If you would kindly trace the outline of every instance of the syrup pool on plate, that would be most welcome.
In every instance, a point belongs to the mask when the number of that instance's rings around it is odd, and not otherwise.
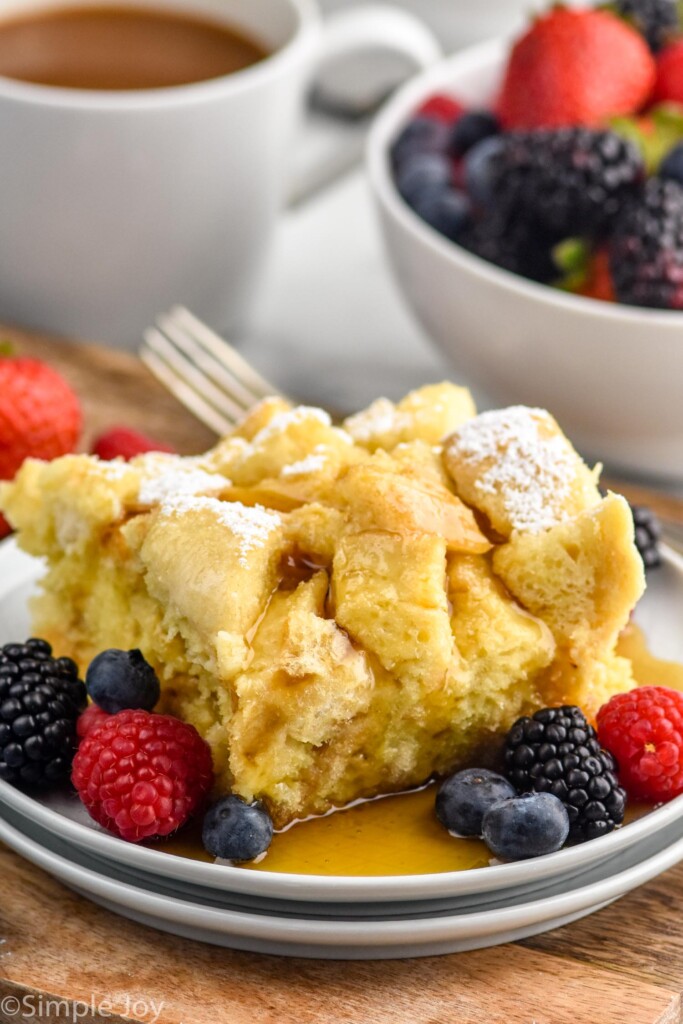
[[[649,651],[646,638],[640,627],[631,621],[621,634],[617,647],[618,654],[631,660],[635,677],[641,686],[662,686],[683,691],[683,664],[658,659]]]
[[[488,865],[491,855],[484,843],[477,839],[454,839],[438,822],[434,814],[435,784],[423,789],[364,801],[326,815],[299,822],[276,834],[265,856],[258,861],[241,865],[245,869],[317,875],[376,876],[420,874],[472,869]],[[177,837],[154,846],[166,852],[212,861],[201,847],[200,836],[183,830]]]
[[[326,815],[297,823],[276,834],[268,851],[259,861],[240,865],[247,870],[318,875],[377,876],[437,873],[485,867],[490,863],[491,855],[484,843],[478,839],[454,838],[440,825],[434,814],[435,783],[418,790],[364,801]],[[645,637],[639,627],[631,622],[619,639],[618,654],[631,659],[635,677],[641,685],[660,685],[683,690],[683,665],[657,659],[648,650]],[[161,851],[208,862],[214,859],[201,848],[201,825],[196,823],[169,840],[152,845]],[[642,805],[629,807],[626,822],[635,820],[651,808]]]

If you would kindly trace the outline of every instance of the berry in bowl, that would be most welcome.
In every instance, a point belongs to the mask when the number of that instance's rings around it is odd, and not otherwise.
[[[458,369],[494,401],[552,406],[586,453],[598,453],[613,466],[649,476],[683,477],[683,416],[677,396],[683,364],[683,46],[670,4],[621,3],[617,11],[557,8],[539,17],[513,45],[497,41],[459,53],[418,77],[388,104],[372,130],[369,146],[370,176],[391,263],[403,294],[430,335],[450,355]]]

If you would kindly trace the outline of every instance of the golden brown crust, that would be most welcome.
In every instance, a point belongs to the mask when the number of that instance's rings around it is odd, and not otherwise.
[[[266,400],[230,437],[194,460],[161,454],[110,464],[81,455],[46,464],[28,461],[0,499],[25,549],[47,557],[48,571],[34,609],[35,629],[84,665],[107,646],[140,647],[162,679],[163,707],[193,723],[212,746],[219,789],[266,801],[277,825],[362,797],[406,788],[496,751],[502,734],[517,716],[550,701],[570,699],[592,711],[605,696],[632,685],[629,662],[614,656],[615,639],[644,585],[627,506],[614,495],[601,500],[594,478],[549,415],[539,410],[509,410],[477,417],[467,391],[445,383],[416,391],[395,406],[385,401],[337,429],[322,410],[292,407],[281,399]],[[441,440],[451,433],[443,459]]]

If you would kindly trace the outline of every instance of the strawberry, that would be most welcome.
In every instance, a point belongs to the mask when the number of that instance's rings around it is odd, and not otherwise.
[[[119,426],[111,429],[98,437],[94,443],[92,453],[103,460],[111,460],[118,457],[128,460],[138,455],[151,451],[173,453],[174,449],[166,444],[156,441],[139,432],[127,427]]]
[[[649,98],[656,76],[655,62],[643,38],[631,27],[606,10],[557,8],[538,18],[512,49],[499,101],[498,112],[504,127],[509,130],[568,126],[598,126],[609,116],[633,113],[641,108]]]
[[[82,417],[79,401],[72,389],[58,373],[42,362],[29,358],[0,358],[0,479],[12,479],[27,456],[48,460],[74,451],[81,431]]]
[[[12,528],[2,514],[0,514],[0,540],[7,536],[12,532]]]
[[[666,47],[659,56],[657,63],[657,73],[654,94],[655,99],[659,101],[674,101],[683,104],[683,39]]]

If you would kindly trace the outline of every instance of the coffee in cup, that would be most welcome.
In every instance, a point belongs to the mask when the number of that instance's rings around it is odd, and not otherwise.
[[[39,10],[22,16],[0,19],[0,75],[22,81],[49,86],[90,90],[129,90],[173,87],[218,78],[248,67],[267,57],[267,51],[260,42],[224,23],[187,12],[129,6],[69,7]]]
[[[374,46],[401,52],[419,67],[439,55],[417,23],[396,22],[397,12],[379,7],[371,23],[356,10],[335,26],[322,27],[314,0],[3,0],[0,21],[0,250],[3,254],[0,282],[0,321],[134,348],[157,313],[177,303],[190,307],[213,327],[235,338],[247,329],[277,217],[289,190],[292,151],[304,96],[317,61]],[[70,36],[73,62],[60,50]],[[164,52],[173,40],[175,55],[171,61]],[[26,44],[21,58],[16,43],[22,35]],[[46,54],[31,53],[30,39]]]

